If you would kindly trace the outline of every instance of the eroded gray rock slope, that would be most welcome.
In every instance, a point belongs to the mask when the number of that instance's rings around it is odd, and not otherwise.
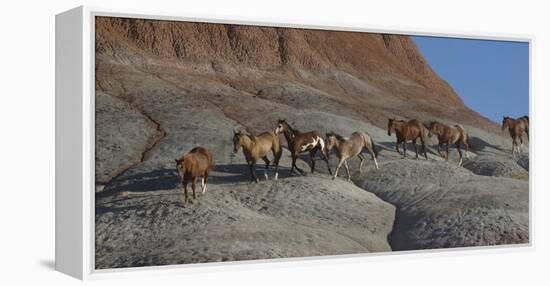
[[[525,243],[529,241],[528,192],[528,155],[510,156],[508,138],[468,126],[473,147],[469,160],[465,159],[463,167],[456,165],[457,153],[452,149],[450,162],[446,162],[436,154],[433,139],[428,139],[429,160],[415,159],[412,146],[408,145],[408,158],[403,159],[394,149],[394,137],[389,137],[386,131],[369,123],[344,114],[308,109],[301,109],[221,88],[216,91],[225,95],[219,103],[213,93],[197,95],[180,90],[177,85],[152,76],[141,75],[141,80],[121,89],[132,104],[119,103],[112,95],[103,92],[98,98],[100,110],[96,115],[102,129],[96,135],[99,143],[108,142],[99,153],[98,175],[110,174],[124,162],[130,164],[123,172],[108,179],[96,198],[96,268],[105,268],[267,258],[360,253],[396,250]],[[355,186],[343,179],[345,171],[341,169],[340,178],[332,182],[323,162],[316,158],[319,174],[302,177],[289,175],[290,159],[286,149],[281,162],[279,181],[263,181],[257,185],[248,183],[249,175],[242,153],[233,154],[232,135],[234,126],[243,125],[253,132],[274,128],[278,117],[284,117],[300,130],[334,131],[346,136],[356,130],[366,130],[375,140],[380,153],[381,170],[375,170],[369,155],[363,174],[357,173],[358,159],[350,159]],[[180,207],[181,194],[173,160],[198,144],[213,150],[217,165],[207,193],[185,208]],[[224,100],[237,100],[244,109],[253,110],[248,120],[234,120],[233,111],[222,108]],[[298,162],[300,167],[309,170],[307,155]],[[108,146],[131,146],[122,153]],[[330,158],[333,171],[337,163],[334,153]],[[258,163],[258,174],[261,178],[263,165]],[[127,116],[133,120],[121,120]]]
[[[357,67],[342,64],[342,50],[336,48],[333,56],[316,55],[297,57],[266,57],[264,51],[258,60],[270,60],[267,67],[245,61],[255,53],[241,53],[238,60],[232,56],[239,47],[219,44],[219,60],[208,62],[215,54],[188,58],[179,45],[184,36],[171,43],[162,37],[147,39],[155,42],[150,46],[135,37],[155,33],[119,33],[116,25],[98,26],[98,47],[96,57],[96,179],[98,183],[95,208],[96,268],[108,268],[186,263],[375,252],[397,250],[508,244],[529,242],[529,151],[520,156],[510,155],[511,141],[497,126],[465,107],[450,87],[431,72],[407,39],[369,36],[364,39],[357,32],[348,36],[366,45],[357,58],[345,52],[353,64],[360,59],[369,61]],[[278,118],[284,118],[299,130],[334,131],[346,137],[354,131],[365,131],[373,137],[380,152],[380,170],[375,169],[369,155],[363,173],[357,173],[358,159],[350,159],[352,182],[346,182],[344,169],[336,180],[331,180],[324,163],[316,158],[318,173],[304,176],[289,175],[290,155],[285,149],[280,166],[280,179],[272,182],[273,170],[269,170],[270,180],[251,185],[242,153],[234,154],[232,143],[233,127],[242,126],[252,133],[274,129]],[[435,152],[433,139],[427,139],[429,160],[415,159],[412,146],[408,145],[408,157],[404,158],[394,150],[395,137],[388,137],[384,124],[388,117],[416,118],[422,121],[438,119],[450,124],[462,123],[469,133],[473,149],[461,167],[457,165],[457,152],[452,148],[450,161],[446,162]],[[175,172],[174,160],[198,145],[211,149],[216,164],[207,192],[185,208],[181,207],[181,186]],[[212,41],[189,40],[184,44],[206,43],[196,49],[185,50],[211,52]],[[156,45],[175,47],[177,58],[167,57]],[[420,69],[403,67],[403,58],[412,59]],[[309,170],[307,155],[297,162],[302,169]],[[400,52],[398,42],[407,43],[406,53]],[[337,163],[334,153],[330,161],[333,171]],[[317,49],[296,49],[300,55]],[[125,20],[115,20],[125,32]],[[258,163],[258,175],[261,179],[263,164]],[[303,42],[305,48],[316,44]],[[318,41],[335,44],[340,42]]]
[[[372,194],[341,180],[333,181],[326,175],[295,177],[289,175],[290,159],[287,150],[282,156],[279,181],[263,181],[257,185],[249,183],[249,174],[242,153],[234,154],[232,143],[233,128],[240,123],[224,115],[217,107],[192,96],[174,99],[165,92],[152,97],[133,94],[130,87],[129,93],[136,97],[131,101],[142,107],[161,127],[166,134],[142,155],[143,161],[134,165],[112,179],[96,197],[96,267],[103,268],[268,258],[376,252],[392,250],[386,238],[392,230],[395,208]],[[202,145],[212,150],[215,155],[216,167],[211,177],[209,191],[184,209],[181,205],[182,195],[173,160],[196,145]],[[109,122],[108,115],[116,118],[117,114],[100,113],[96,115]],[[134,138],[128,136],[123,144],[130,144]],[[308,169],[307,163],[299,160],[301,168]],[[105,156],[115,165],[118,158]],[[258,166],[258,175],[262,178],[262,165]],[[143,83],[154,86],[155,80]],[[262,100],[250,97],[250,101]],[[248,99],[242,104],[250,104]],[[273,178],[273,169],[269,173]]]
[[[390,239],[393,250],[404,250],[509,244],[529,242],[529,226],[528,221],[529,197],[528,182],[519,180],[476,175],[463,168],[443,162],[428,162],[420,160],[404,160],[389,161],[380,165],[382,169],[355,176],[353,180],[359,186],[375,194],[385,201],[389,202],[397,207],[396,221]]]
[[[177,180],[171,169],[158,174],[150,180],[172,182],[162,190],[124,192],[115,199],[99,200],[96,210],[96,266],[100,268],[174,264],[325,255],[377,252],[391,250],[387,238],[393,226],[395,208],[374,195],[346,182],[331,180],[323,176],[284,178],[277,181],[263,181],[258,184],[250,184],[242,174],[245,169],[234,169],[231,175],[213,175],[211,188],[191,204],[184,208],[180,205],[181,195],[177,189]]]

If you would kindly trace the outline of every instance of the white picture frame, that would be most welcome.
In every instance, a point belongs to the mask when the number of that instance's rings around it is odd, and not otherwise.
[[[509,40],[527,42],[530,46],[530,112],[532,112],[532,93],[531,59],[534,37],[523,35],[499,35],[463,34],[446,31],[394,30],[381,27],[350,27],[327,25],[320,23],[277,23],[269,20],[204,18],[167,13],[155,14],[80,6],[56,15],[56,57],[55,61],[56,85],[56,165],[55,256],[55,266],[56,270],[82,280],[108,278],[123,275],[142,275],[179,273],[199,271],[208,271],[230,267],[247,267],[251,265],[268,265],[272,263],[280,263],[284,265],[295,263],[321,264],[336,260],[391,259],[401,259],[406,254],[429,256],[446,255],[458,251],[464,251],[480,253],[493,253],[515,251],[525,251],[533,247],[533,187],[533,175],[529,179],[530,188],[529,230],[530,240],[528,244],[468,248],[464,249],[441,249],[392,253],[383,253],[303,258],[292,258],[237,262],[210,263],[198,265],[177,265],[101,270],[94,270],[94,202],[95,190],[94,167],[94,100],[95,96],[94,75],[94,16],[107,16],[229,24],[240,24],[329,30],[436,36],[496,40]],[[530,142],[531,158],[535,158],[532,143],[534,137],[531,133]]]

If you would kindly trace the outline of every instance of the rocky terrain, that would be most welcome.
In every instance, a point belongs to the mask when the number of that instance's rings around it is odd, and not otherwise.
[[[497,125],[468,108],[450,86],[432,71],[410,38],[406,36],[142,20],[99,17],[96,26],[96,268],[106,268],[361,253],[400,250],[529,243],[529,151],[519,156],[510,155],[511,141]],[[352,182],[346,182],[344,169],[337,180],[331,179],[322,160],[317,163],[318,173],[302,176],[289,174],[290,158],[286,148],[282,156],[279,180],[265,180],[251,185],[243,154],[233,154],[233,127],[240,126],[253,133],[274,129],[278,118],[284,118],[300,130],[333,131],[346,136],[357,130],[366,131],[373,137],[380,152],[380,170],[374,169],[370,155],[362,173],[357,172],[358,160],[351,158]],[[412,146],[408,147],[409,158],[402,158],[394,149],[395,138],[386,134],[387,117],[442,121],[462,124],[470,134],[473,151],[461,167],[456,164],[457,155],[453,148],[451,161],[446,162],[437,155],[430,138],[429,160],[415,159]],[[181,189],[173,160],[199,144],[211,150],[216,164],[207,193],[183,208]],[[304,157],[297,163],[308,171],[308,158]],[[332,155],[331,166],[336,167],[336,156]]]

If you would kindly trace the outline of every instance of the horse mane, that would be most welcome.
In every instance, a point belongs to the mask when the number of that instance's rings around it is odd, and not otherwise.
[[[289,123],[285,121],[285,122],[287,125],[289,130],[293,133],[300,133],[300,131],[292,127]]]
[[[190,153],[194,153],[200,149],[202,148],[200,147],[195,147],[188,152]]]
[[[439,121],[435,120],[431,121],[429,123],[430,128],[431,127],[437,125],[441,125],[441,123]]]
[[[234,133],[237,134],[241,135],[245,135],[251,138],[251,139],[255,137],[256,136],[252,133],[246,130],[246,127],[236,126],[234,129]]]
[[[294,134],[301,133],[300,131],[292,127],[286,120],[287,119],[279,119],[279,123],[285,123],[288,128],[289,131]]]
[[[345,142],[346,140],[345,138],[340,135],[333,132],[330,132],[325,135],[328,137],[333,136],[338,140],[342,142]]]

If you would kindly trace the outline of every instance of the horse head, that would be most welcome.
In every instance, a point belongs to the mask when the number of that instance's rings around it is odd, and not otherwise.
[[[181,159],[174,159],[176,164],[176,168],[178,175],[183,176],[182,167],[183,167],[182,162],[183,164],[183,158]]]
[[[326,140],[325,152],[328,159],[329,155],[334,147],[337,139],[335,133],[331,132],[327,132],[329,133],[326,133],[325,142]]]
[[[287,130],[289,125],[288,124],[285,119],[279,119],[278,122],[277,126],[275,130],[275,134],[280,134]]]
[[[504,130],[510,126],[510,124],[511,118],[506,116],[503,116],[502,125],[502,129],[500,130]]]
[[[234,153],[238,153],[239,149],[241,145],[240,143],[241,139],[242,136],[245,135],[241,129],[235,126],[234,131],[233,141],[234,145]]]

